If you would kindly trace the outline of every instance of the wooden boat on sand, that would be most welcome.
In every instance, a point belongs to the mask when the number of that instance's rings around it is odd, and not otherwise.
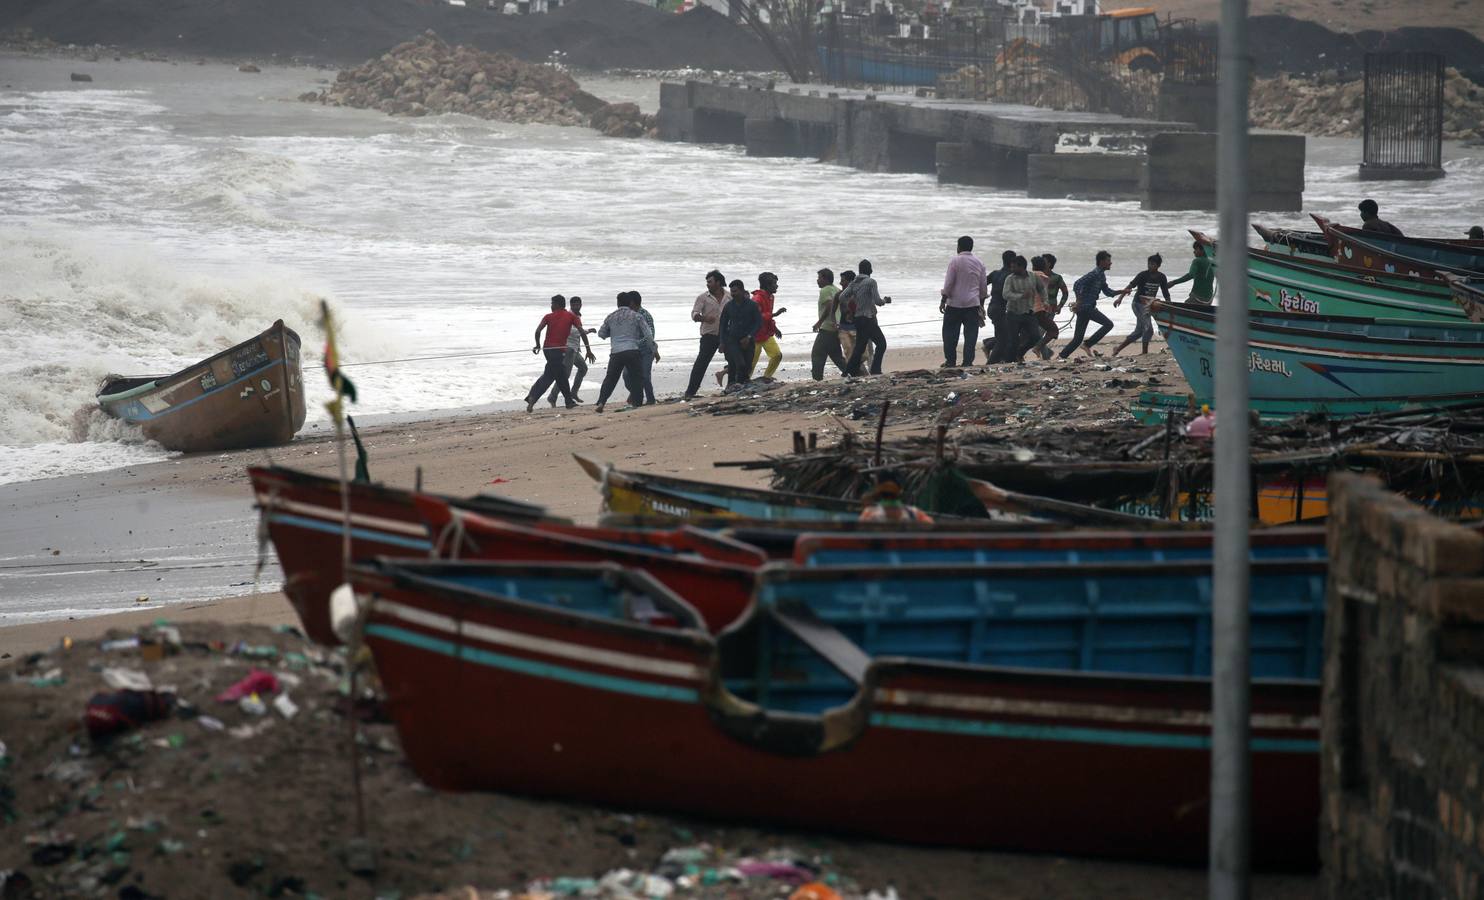
[[[289,442],[305,422],[306,411],[298,335],[279,320],[261,334],[169,376],[108,376],[99,387],[96,400],[105,413],[139,426],[145,437],[168,449],[188,452],[215,451],[280,445]]]
[[[862,506],[859,501],[731,486],[665,476],[624,472],[580,454],[572,455],[589,476],[599,483],[603,498],[603,509],[612,514],[674,519],[731,517],[764,520],[824,521],[829,520],[854,521],[859,519]]]
[[[1251,382],[1251,409],[1270,420],[1313,414],[1340,417],[1464,404],[1484,399],[1484,326],[1463,322],[1452,324],[1407,320],[1291,315],[1251,312],[1248,368]],[[1154,316],[1199,403],[1213,402],[1216,316],[1211,307],[1172,303],[1156,303]]]
[[[1425,239],[1400,237],[1356,228],[1335,225],[1320,216],[1312,216],[1328,239],[1332,256],[1341,266],[1360,270],[1402,274],[1437,279],[1444,272],[1470,278],[1484,278],[1484,246],[1460,245]]]
[[[1210,726],[1210,565],[1146,558],[1123,562],[763,567],[751,604],[720,634],[694,606],[657,585],[604,565],[543,566],[385,560],[351,569],[352,584],[369,611],[365,630],[409,764],[424,781],[438,789],[508,791],[722,818],[773,822],[905,842],[1198,863],[1208,852]],[[1319,712],[1324,562],[1263,559],[1252,568],[1252,858],[1262,868],[1313,868],[1317,849]],[[470,716],[469,697],[478,696],[490,714]]]
[[[340,642],[330,623],[329,594],[345,580],[341,565],[344,518],[339,481],[281,467],[251,467],[249,474],[266,533],[273,543],[285,577],[283,588],[311,640],[331,646]],[[487,494],[461,498],[432,496],[459,509],[473,511],[509,525],[584,542],[611,544],[616,553],[628,548],[663,554],[688,554],[755,568],[766,558],[762,551],[729,538],[691,528],[613,528],[575,525],[568,520],[550,516],[544,507]],[[351,482],[348,486],[353,560],[367,560],[379,555],[399,557],[430,557],[436,548],[414,502],[415,493],[382,485]]]

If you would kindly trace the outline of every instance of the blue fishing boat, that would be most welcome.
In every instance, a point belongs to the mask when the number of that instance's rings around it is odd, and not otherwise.
[[[1024,557],[996,563],[763,567],[751,605],[736,622],[717,633],[681,598],[606,565],[564,567],[386,560],[351,570],[355,592],[368,607],[366,633],[408,761],[422,779],[439,789],[512,791],[737,820],[768,821],[908,842],[1197,863],[1206,857],[1210,760],[1210,563],[1162,560],[1132,547],[1126,560],[1085,564],[1037,557],[1032,546]],[[1317,849],[1319,700],[1326,565],[1319,560],[1263,559],[1253,564],[1251,733],[1254,865],[1312,869]],[[479,714],[472,699],[494,704],[498,714]]]
[[[1292,315],[1251,311],[1248,358],[1251,408],[1265,418],[1278,419],[1318,413],[1336,417],[1463,404],[1484,398],[1484,326],[1466,322],[1447,324],[1404,320]],[[1216,314],[1210,306],[1161,302],[1155,306],[1155,318],[1199,403],[1211,403],[1214,398]]]
[[[1462,245],[1426,239],[1401,237],[1355,228],[1335,225],[1320,216],[1313,216],[1329,241],[1331,252],[1336,262],[1345,267],[1433,278],[1448,273],[1469,278],[1484,278],[1484,246]]]

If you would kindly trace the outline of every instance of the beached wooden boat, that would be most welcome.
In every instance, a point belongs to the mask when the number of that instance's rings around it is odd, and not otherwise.
[[[281,467],[251,467],[248,471],[267,536],[272,540],[285,577],[283,589],[309,637],[320,644],[335,645],[340,642],[330,623],[329,594],[345,580],[341,565],[344,519],[339,481]],[[571,538],[667,554],[689,554],[755,568],[766,558],[762,551],[727,537],[691,528],[612,528],[575,525],[568,520],[550,516],[544,507],[487,494],[463,498],[439,497],[445,503],[504,522]],[[351,560],[367,560],[376,556],[425,557],[434,554],[434,543],[413,501],[415,493],[382,485],[351,482],[348,489],[352,531]]]
[[[1249,360],[1251,408],[1266,418],[1276,419],[1313,414],[1336,417],[1472,403],[1484,397],[1484,326],[1464,322],[1449,324],[1416,321],[1276,314],[1251,312]],[[1214,310],[1204,305],[1157,303],[1153,314],[1199,403],[1213,402],[1216,317]]]
[[[1443,276],[1449,286],[1453,300],[1469,321],[1476,323],[1484,323],[1484,281],[1472,281],[1449,274]]]
[[[1311,231],[1271,228],[1255,223],[1251,226],[1264,241],[1267,250],[1294,257],[1308,257],[1333,262],[1333,254],[1328,237],[1321,231]],[[1484,240],[1475,240],[1464,238],[1421,238],[1431,243],[1449,245],[1462,248],[1484,248]]]
[[[614,514],[676,519],[733,517],[762,520],[820,521],[825,520],[858,521],[862,508],[861,502],[835,498],[730,486],[664,476],[621,471],[580,454],[573,456],[587,474],[599,483],[603,497],[603,510]]]
[[[159,376],[107,376],[95,396],[103,412],[139,426],[145,437],[169,449],[189,452],[226,450],[280,445],[289,442],[304,423],[306,412],[298,335],[279,320],[263,333],[174,374]]]
[[[538,527],[529,527],[459,508],[438,497],[419,495],[413,498],[429,534],[435,536],[435,554],[443,558],[514,562],[541,562],[559,564],[575,562],[612,562],[647,573],[695,607],[712,628],[718,629],[732,622],[747,606],[758,568],[765,557],[761,551],[747,547],[746,559],[739,559],[729,550],[723,555],[706,552],[677,552],[671,549],[597,539],[574,532],[563,533]],[[699,550],[709,545],[697,544]]]
[[[388,560],[352,569],[352,583],[369,612],[365,631],[408,762],[423,780],[437,789],[506,791],[850,833],[895,841],[1195,863],[1206,856],[1210,758],[1210,564],[1146,559],[1090,565],[1039,560],[975,565],[764,567],[753,604],[721,634],[684,600],[600,566],[542,567]],[[1317,848],[1319,713],[1324,562],[1261,559],[1252,569],[1252,856],[1257,867],[1313,868]],[[469,697],[478,697],[486,714],[470,716]]]
[[[1104,508],[1092,505],[1022,493],[1006,489],[981,479],[967,479],[970,488],[975,496],[992,515],[1020,516],[1061,525],[1096,527],[1117,527],[1172,528],[1195,527],[1182,522],[1178,518],[1168,519]]]
[[[1361,270],[1403,274],[1426,278],[1438,278],[1444,272],[1470,278],[1484,278],[1484,247],[1446,243],[1427,239],[1399,237],[1361,229],[1335,225],[1320,216],[1312,216],[1329,241],[1332,256],[1341,266]]]
[[[283,589],[309,638],[326,646],[341,643],[330,624],[329,593],[346,580],[342,568],[342,537],[345,520],[339,480],[284,467],[264,466],[247,469],[265,533],[273,544],[284,573]],[[433,545],[413,503],[412,492],[377,484],[352,482],[348,485],[352,560],[366,560],[378,556],[429,556]],[[514,521],[533,522],[548,517],[543,507],[488,495],[448,500]]]

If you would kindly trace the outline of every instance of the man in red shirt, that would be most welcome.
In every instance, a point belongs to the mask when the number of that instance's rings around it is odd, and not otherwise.
[[[580,320],[566,309],[566,300],[561,294],[551,297],[551,312],[542,319],[535,332],[533,354],[544,352],[546,361],[545,369],[528,393],[526,400],[527,413],[533,412],[535,401],[554,383],[565,400],[566,408],[574,408],[577,404],[572,395],[566,371],[563,363],[569,336],[573,328],[581,328]],[[543,329],[546,333],[544,346],[542,342]]]
[[[764,272],[759,275],[759,289],[753,292],[752,298],[757,304],[762,315],[762,324],[754,336],[754,349],[752,359],[752,369],[756,366],[762,353],[766,351],[769,359],[763,378],[771,380],[781,363],[782,355],[775,337],[781,334],[774,321],[775,317],[786,312],[785,308],[774,309],[774,300],[778,285],[777,275],[770,272]]]

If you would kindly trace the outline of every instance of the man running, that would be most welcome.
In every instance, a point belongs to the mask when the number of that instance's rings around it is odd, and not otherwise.
[[[974,360],[977,337],[981,322],[985,315],[984,306],[988,298],[988,284],[985,266],[972,252],[974,244],[973,237],[965,235],[958,238],[956,255],[948,265],[943,286],[940,292],[940,312],[943,316],[942,332],[944,352],[944,361],[940,367],[952,368],[957,366],[957,351],[960,332],[963,337],[963,366],[971,366]]]
[[[762,323],[754,336],[754,347],[751,366],[755,367],[762,353],[766,352],[769,360],[762,378],[770,381],[781,364],[782,355],[775,336],[781,334],[774,320],[776,316],[786,312],[786,308],[774,309],[774,304],[778,283],[777,276],[771,272],[764,272],[759,275],[759,288],[753,292],[752,297],[762,316]],[[749,369],[749,381],[751,373]]]
[[[874,346],[874,357],[871,362],[869,372],[873,375],[881,374],[887,343],[877,321],[877,311],[880,305],[892,302],[890,297],[882,297],[872,274],[873,268],[869,260],[862,259],[858,265],[856,277],[842,295],[841,300],[855,303],[854,321],[857,332],[855,345],[847,363],[846,376],[859,376],[863,356],[868,345]]]
[[[571,383],[571,397],[578,403],[584,402],[579,395],[580,387],[588,371],[588,364],[596,361],[586,335],[595,333],[597,329],[587,329],[582,326],[581,319],[582,297],[574,296],[568,300],[569,311],[578,319],[577,325],[570,333],[567,342],[567,348],[563,358],[563,371],[569,378],[573,368],[577,367],[577,376]],[[548,396],[549,404],[554,408],[559,391],[558,387],[554,383]]]
[[[1123,297],[1132,291],[1135,295],[1132,305],[1136,320],[1136,329],[1112,352],[1115,357],[1124,349],[1136,341],[1142,341],[1142,353],[1147,355],[1154,328],[1151,305],[1161,291],[1166,302],[1170,300],[1168,279],[1160,270],[1163,261],[1160,253],[1148,257],[1146,270],[1138,273],[1125,289],[1121,291],[1114,303],[1115,308],[1121,303]]]
[[[719,324],[723,307],[729,300],[724,277],[718,270],[713,269],[705,275],[706,290],[697,296],[691,314],[692,321],[699,323],[700,343],[698,352],[683,399],[690,400],[696,396],[706,370],[720,345]]]
[[[1034,311],[1038,298],[1044,297],[1045,288],[1040,279],[1028,271],[1028,261],[1022,256],[1016,256],[1012,264],[1012,273],[1003,281],[1003,295],[1005,300],[1004,335],[996,334],[996,356],[1000,353],[1003,339],[1005,346],[1015,349],[1003,357],[1004,362],[1021,362],[1025,353],[1037,338],[1039,332],[1035,319]]]
[[[1210,305],[1214,300],[1215,263],[1207,256],[1205,244],[1197,240],[1193,244],[1193,257],[1188,273],[1168,283],[1168,287],[1172,288],[1187,281],[1193,282],[1188,301]]]
[[[985,350],[988,363],[999,362],[1014,348],[1003,347],[1000,340],[1004,327],[1005,302],[1003,292],[1003,282],[1012,273],[1014,260],[1018,254],[1013,250],[1007,250],[1002,253],[1002,267],[987,275],[990,291],[987,318],[994,327],[994,338],[985,340]]]
[[[643,318],[649,329],[650,335],[645,345],[641,347],[641,357],[640,362],[641,382],[636,392],[641,394],[644,403],[654,404],[656,400],[652,382],[652,368],[654,363],[661,360],[656,341],[654,321],[651,314],[642,307],[642,296],[639,291],[628,291],[630,308]]]
[[[551,312],[543,317],[535,332],[533,354],[545,353],[546,364],[543,372],[528,392],[526,399],[527,413],[533,412],[535,401],[554,383],[564,398],[569,410],[577,405],[571,394],[571,389],[562,365],[570,332],[574,327],[580,328],[580,320],[566,310],[566,300],[561,294],[551,297],[550,306]],[[542,339],[543,330],[547,333],[544,345]]]
[[[594,411],[602,414],[606,403],[621,377],[628,383],[630,392],[628,402],[630,407],[637,407],[643,404],[642,384],[641,349],[647,341],[653,341],[653,331],[640,314],[629,307],[630,299],[629,291],[618,295],[617,308],[606,318],[598,332],[599,337],[611,340],[608,366]]]
[[[727,361],[727,387],[749,383],[755,347],[754,336],[761,326],[763,316],[741,280],[733,280],[729,286],[731,300],[723,307],[719,321],[719,333],[721,348]]]
[[[1095,268],[1073,283],[1072,292],[1076,299],[1073,308],[1076,317],[1073,338],[1058,356],[1064,361],[1081,345],[1088,356],[1100,355],[1092,348],[1112,330],[1113,324],[1109,318],[1095,307],[1100,295],[1112,297],[1117,294],[1107,286],[1106,272],[1112,265],[1111,252],[1101,249],[1096,255]],[[1100,326],[1093,336],[1082,344],[1088,321],[1097,321]]]
[[[817,284],[819,288],[818,309],[818,318],[812,329],[817,333],[811,352],[811,377],[817,381],[823,380],[825,360],[833,361],[843,374],[846,368],[846,360],[843,354],[839,333],[839,309],[836,299],[839,290],[834,283],[835,276],[831,269],[823,268],[817,272]]]

